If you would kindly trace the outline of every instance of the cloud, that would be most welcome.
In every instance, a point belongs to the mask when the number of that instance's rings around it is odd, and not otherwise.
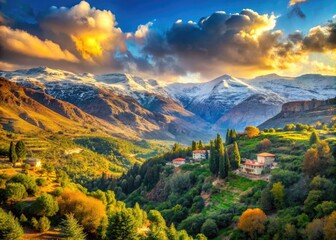
[[[160,66],[155,68],[159,71],[184,72],[200,72],[204,75],[211,75],[219,71],[224,72],[232,66],[239,66],[248,69],[260,67],[261,68],[272,68],[274,64],[269,61],[273,56],[273,47],[279,44],[283,32],[277,31],[272,31],[276,24],[276,18],[273,14],[269,15],[268,14],[260,15],[256,12],[250,9],[246,9],[237,14],[227,14],[224,12],[217,12],[207,17],[200,19],[197,24],[184,23],[180,21],[175,22],[172,26],[166,33],[162,34],[153,31],[149,33],[143,47],[143,52],[151,56],[154,60],[154,64]]]
[[[303,50],[314,52],[324,52],[328,50],[335,50],[336,48],[336,23],[331,23],[325,26],[317,26],[310,29],[307,36],[303,39],[303,46],[304,46]]]
[[[190,73],[201,73],[202,77],[213,77],[224,72],[239,76],[245,76],[255,72],[284,70],[292,68],[304,61],[310,53],[331,51],[335,50],[336,32],[335,22],[324,26],[318,26],[311,29],[306,36],[299,32],[295,32],[286,36],[281,30],[275,30],[277,18],[272,14],[259,14],[251,9],[246,9],[237,14],[228,14],[224,12],[216,12],[209,16],[200,19],[197,24],[193,23],[185,23],[178,20],[164,33],[151,29],[146,34],[142,47],[142,52],[146,58],[151,60],[153,67],[157,74],[186,75]]]
[[[305,2],[308,0],[290,0],[289,5],[290,6],[296,5],[296,4]]]
[[[62,49],[59,45],[47,39],[46,40],[42,40],[37,37],[30,34],[25,31],[12,29],[6,26],[0,26],[0,42],[3,47],[3,51],[30,57],[36,58],[56,60],[62,60],[70,62],[78,62],[79,60],[71,53],[67,50]]]
[[[125,37],[120,28],[116,27],[117,23],[115,17],[111,11],[103,10],[99,10],[91,6],[85,1],[81,1],[80,3],[70,8],[60,7],[61,8],[52,7],[47,15],[42,18],[41,23],[42,28],[46,31],[50,31],[63,37],[68,37],[75,45],[76,49],[84,59],[93,62],[100,59],[108,58],[112,55],[113,56],[117,51],[126,52]]]
[[[136,32],[134,34],[135,39],[139,42],[142,43],[142,42],[147,36],[150,30],[149,30],[150,28],[153,24],[153,22],[148,22],[147,24],[143,25],[139,25]]]

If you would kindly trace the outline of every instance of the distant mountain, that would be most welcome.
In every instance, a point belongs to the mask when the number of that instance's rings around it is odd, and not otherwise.
[[[124,74],[114,74],[95,76],[91,74],[76,74],[68,72],[41,67],[27,70],[20,70],[12,72],[2,72],[1,75],[22,86],[50,95],[55,98],[72,104],[89,114],[104,120],[116,126],[120,126],[124,129],[129,129],[140,137],[160,139],[166,139],[178,141],[189,141],[199,136],[210,137],[210,133],[207,132],[210,127],[208,123],[199,117],[183,108],[183,107],[171,99],[166,97],[164,90],[153,80],[143,81],[139,78]]]
[[[280,112],[282,104],[285,102],[285,99],[276,94],[268,93],[270,94],[254,94],[235,106],[221,117],[216,122],[214,127],[219,130],[228,128],[232,129],[236,129],[243,130],[246,126],[253,125],[258,125],[263,122],[267,119],[272,117]]]
[[[77,107],[69,103],[54,98],[44,93],[34,91],[34,90],[17,85],[9,81],[4,78],[0,77],[0,124],[8,131],[22,132],[51,131],[55,132],[58,131],[70,133],[89,133],[93,129],[112,135],[125,138],[132,139],[136,139],[136,133],[131,131],[130,129],[112,125],[100,119],[94,117],[86,113]]]
[[[284,104],[280,113],[260,125],[260,129],[269,128],[283,128],[287,124],[293,123],[314,124],[319,121],[322,123],[329,123],[332,118],[336,116],[336,98],[325,100],[299,101],[289,102]]]
[[[139,137],[167,139],[178,141],[188,141],[194,138],[202,138],[207,139],[217,131],[222,131],[228,127],[242,130],[248,125],[258,125],[280,112],[282,104],[291,101],[318,99],[326,99],[335,97],[336,87],[336,77],[332,76],[312,75],[304,75],[296,78],[279,76],[275,74],[262,76],[249,80],[243,80],[228,75],[224,75],[208,82],[196,83],[178,83],[164,84],[159,81],[151,79],[147,80],[133,75],[120,73],[97,75],[87,73],[81,74],[41,67],[31,69],[8,72],[0,70],[0,75],[20,85],[49,95],[57,99],[71,103],[85,112],[108,122],[116,126],[121,126],[135,132]]]
[[[261,90],[250,85],[238,79],[228,75],[224,75],[209,82],[203,83],[189,83],[187,84],[177,83],[169,85],[167,89],[171,96],[181,103],[186,109],[196,114],[211,123],[215,123],[222,116],[235,106],[250,96],[261,91]]]

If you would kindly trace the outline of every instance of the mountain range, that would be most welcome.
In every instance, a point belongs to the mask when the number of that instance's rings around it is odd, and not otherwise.
[[[231,128],[242,130],[249,125],[259,125],[281,112],[282,105],[287,102],[317,99],[322,100],[335,97],[336,93],[336,77],[313,74],[296,77],[284,77],[274,74],[262,76],[247,80],[224,75],[208,82],[194,83],[165,83],[158,80],[146,79],[128,74],[113,73],[113,74],[96,75],[88,73],[79,74],[45,67],[11,71],[0,71],[1,76],[22,87],[27,97],[32,98],[36,101],[37,95],[41,105],[65,117],[72,118],[77,114],[70,114],[66,116],[67,111],[51,106],[51,101],[56,105],[61,105],[88,118],[93,125],[104,126],[115,134],[123,134],[132,137],[137,137],[157,139],[167,139],[182,142],[200,138],[207,139],[216,132]],[[83,116],[78,119],[70,119],[78,123],[84,120]],[[0,113],[3,120],[7,115]]]

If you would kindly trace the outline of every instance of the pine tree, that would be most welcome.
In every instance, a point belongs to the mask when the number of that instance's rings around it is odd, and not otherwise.
[[[19,161],[22,161],[26,156],[26,147],[23,141],[21,140],[20,140],[16,143],[15,150]]]
[[[233,166],[231,166],[235,169],[237,169],[240,165],[240,161],[241,159],[238,146],[237,142],[234,142],[234,145],[232,153],[232,160]]]
[[[198,147],[198,149],[203,150],[204,148],[204,146],[202,140],[199,140]]]
[[[64,239],[69,240],[85,240],[85,236],[86,236],[83,231],[84,230],[83,228],[74,217],[74,215],[72,214],[67,214],[65,219],[62,221],[60,226],[61,230],[61,234]]]
[[[136,225],[135,220],[133,216],[127,209],[120,210],[122,211],[116,213],[110,218],[109,223],[108,231],[107,235],[107,239],[116,240],[122,240],[126,239],[133,240],[137,239]]]
[[[320,143],[320,139],[319,136],[316,131],[313,131],[310,137],[310,145],[317,144],[319,141]]]
[[[196,141],[193,140],[192,143],[192,149],[193,151],[198,149],[198,145]]]
[[[17,162],[18,158],[15,150],[15,146],[14,142],[11,142],[10,144],[9,155],[9,159],[11,163],[15,164]]]
[[[1,207],[0,210],[0,239],[9,240],[17,240],[22,239],[23,231],[23,229],[16,218],[13,216],[11,212],[10,213],[6,213]]]
[[[176,229],[174,225],[174,223],[172,223],[168,229],[167,227],[167,235],[170,240],[178,240],[178,234]]]

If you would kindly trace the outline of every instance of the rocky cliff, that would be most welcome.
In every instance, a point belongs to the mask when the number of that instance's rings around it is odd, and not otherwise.
[[[282,110],[279,114],[263,123],[259,127],[260,129],[269,128],[274,127],[272,128],[284,127],[285,124],[293,123],[314,124],[319,121],[321,122],[328,123],[332,118],[336,116],[336,98],[331,98],[333,99],[323,100],[299,101],[292,102],[286,103],[282,106]]]

